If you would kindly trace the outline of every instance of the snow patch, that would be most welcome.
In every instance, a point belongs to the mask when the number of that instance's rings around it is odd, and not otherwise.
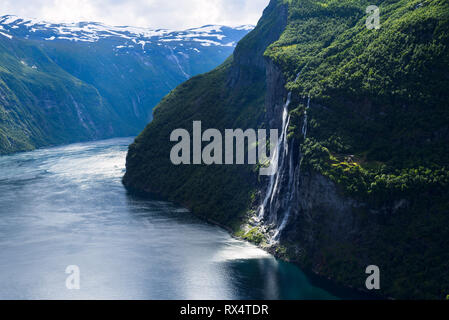
[[[203,46],[217,46],[232,47],[236,45],[235,41],[225,41],[229,36],[229,31],[236,30],[251,30],[255,26],[247,25],[239,26],[234,28],[217,25],[208,25],[197,28],[191,28],[183,31],[179,31],[164,29],[153,29],[137,27],[123,26],[109,26],[101,23],[93,22],[63,23],[58,23],[42,21],[37,19],[23,18],[11,15],[0,16],[0,30],[6,31],[1,35],[11,38],[13,36],[51,41],[58,40],[67,40],[77,42],[96,42],[101,40],[110,38],[123,40],[123,45],[128,45],[129,40],[139,45],[144,52],[146,48],[150,43],[154,43],[159,46],[163,43],[175,42],[182,46],[181,42],[196,42]],[[23,33],[25,27],[28,33]],[[16,30],[20,28],[20,33]]]
[[[10,35],[2,32],[0,32],[0,34],[10,39],[14,38],[13,37],[13,36]]]

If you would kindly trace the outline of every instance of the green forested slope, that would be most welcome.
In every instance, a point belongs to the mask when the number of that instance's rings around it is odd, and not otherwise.
[[[304,144],[308,164],[344,186],[349,193],[363,197],[375,194],[383,201],[394,193],[421,191],[424,184],[437,194],[449,182],[447,169],[449,158],[447,150],[449,127],[449,3],[445,1],[379,1],[381,22],[381,30],[368,30],[365,26],[365,13],[360,9],[369,5],[369,1],[298,1],[296,6],[291,9],[289,26],[279,40],[270,47],[266,54],[283,68],[291,80],[295,79],[297,72],[301,71],[300,79],[288,83],[287,87],[299,96],[310,95],[314,104],[333,108],[312,108],[310,139]],[[305,107],[302,103],[293,113],[299,119]],[[350,164],[344,161],[350,154],[353,160]],[[299,135],[299,131],[292,127],[290,133]]]
[[[104,101],[95,88],[70,75],[53,62],[40,48],[25,41],[13,40],[2,37],[0,43],[0,154],[33,149],[34,147],[71,141],[79,141],[118,134],[132,133],[131,128],[124,123],[112,132],[109,127],[113,121],[118,121],[118,117]]]
[[[379,1],[381,28],[377,30],[368,30],[365,25],[366,14],[363,9],[371,3],[364,1],[291,1],[289,24],[282,37],[267,50],[266,55],[281,67],[290,81],[286,86],[298,97],[310,95],[312,103],[308,113],[308,139],[303,139],[301,132],[306,99],[299,99],[291,108],[292,119],[289,136],[301,140],[302,170],[318,172],[335,182],[342,194],[367,205],[367,209],[359,209],[355,215],[364,224],[355,243],[342,243],[326,241],[326,234],[315,241],[327,244],[310,252],[311,256],[301,262],[344,284],[360,285],[361,281],[355,274],[367,263],[378,264],[383,271],[383,295],[404,298],[444,298],[449,284],[449,273],[445,266],[449,260],[448,248],[449,226],[449,134],[449,3],[445,1]],[[318,259],[327,261],[318,268]],[[300,77],[295,81],[296,75],[301,71]]]
[[[129,168],[123,182],[131,188],[159,195],[187,206],[203,216],[223,224],[231,225],[236,215],[244,213],[249,204],[248,200],[250,191],[255,179],[250,167],[219,166],[185,165],[174,167],[170,161],[171,144],[169,139],[172,131],[178,128],[184,128],[192,132],[192,121],[201,120],[203,129],[212,128],[222,129],[236,127],[245,129],[255,127],[262,111],[264,85],[263,80],[234,90],[232,95],[228,95],[227,78],[232,61],[228,61],[224,65],[208,74],[196,77],[181,86],[165,97],[154,113],[154,119],[151,123],[130,147],[127,163]],[[172,108],[173,104],[180,108]]]
[[[304,255],[297,254],[298,237],[290,236],[289,243],[283,243],[283,255],[343,285],[363,288],[364,268],[367,264],[378,264],[383,271],[381,295],[399,298],[442,298],[448,293],[449,273],[446,266],[449,260],[448,141],[449,131],[449,2],[444,0],[422,1],[375,1],[380,9],[381,29],[369,31],[365,25],[367,6],[373,4],[369,1],[342,0],[273,0],[257,28],[240,42],[232,60],[214,71],[183,84],[166,97],[156,110],[154,120],[130,147],[124,181],[130,189],[159,195],[184,204],[200,215],[237,229],[239,218],[261,203],[257,196],[257,174],[253,168],[223,167],[188,166],[174,167],[169,161],[170,144],[169,135],[174,128],[190,128],[193,120],[202,120],[208,128],[262,126],[271,120],[264,117],[262,104],[264,92],[257,89],[266,79],[261,75],[257,80],[254,66],[247,61],[263,61],[259,53],[263,51],[265,59],[273,61],[287,79],[286,88],[293,93],[289,138],[301,143],[301,171],[304,176],[319,173],[335,183],[340,196],[360,204],[359,209],[351,213],[360,224],[351,243],[344,243],[328,234],[319,233],[319,220],[315,239],[309,240],[317,245]],[[270,41],[267,50],[261,50],[261,40],[267,39],[273,26],[284,26],[279,37]],[[311,107],[308,111],[308,134],[305,140],[301,133],[308,94],[311,98]],[[273,16],[281,16],[285,5],[289,6],[285,24],[273,24]],[[236,74],[247,86],[232,86]],[[299,235],[303,231],[300,225],[288,231]],[[261,241],[260,236],[245,235],[248,239]],[[337,234],[339,226],[330,226]]]

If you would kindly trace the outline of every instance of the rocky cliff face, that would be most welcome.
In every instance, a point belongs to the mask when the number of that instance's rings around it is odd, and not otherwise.
[[[401,264],[397,259],[412,261],[422,267],[428,265],[432,259],[427,256],[420,256],[417,251],[406,252],[409,243],[419,243],[402,228],[421,232],[422,224],[430,223],[423,228],[437,230],[437,234],[445,234],[441,228],[429,221],[424,222],[406,197],[390,195],[387,200],[375,203],[351,196],[344,189],[329,178],[305,165],[303,155],[308,126],[307,115],[315,108],[319,110],[327,107],[310,102],[310,98],[304,96],[298,97],[285,90],[286,83],[282,72],[272,61],[267,60],[266,68],[267,76],[267,90],[265,102],[266,116],[265,123],[280,130],[281,138],[277,147],[279,154],[276,174],[262,182],[258,198],[253,204],[253,209],[238,234],[245,239],[255,242],[279,257],[295,262],[321,276],[331,279],[335,283],[367,292],[365,285],[366,276],[365,269],[371,265],[379,266],[383,272],[383,290],[375,293],[385,297],[397,297],[414,298],[418,296],[437,297],[439,290],[419,283],[413,291],[404,292],[402,288],[394,287],[395,283],[404,281],[407,276],[416,279],[418,272],[423,278],[432,276],[428,273],[413,267],[409,269]],[[286,133],[293,124],[293,120],[291,107],[300,104],[304,105],[304,112],[296,119],[301,135],[292,135],[288,137]],[[436,275],[445,284],[445,275]],[[441,219],[445,213],[436,213]],[[436,240],[427,238],[428,244]],[[423,292],[423,287],[433,291]]]
[[[269,45],[277,40],[285,29],[287,23],[288,13],[288,6],[277,1],[270,1],[269,5],[264,11],[263,15],[257,26],[256,30],[248,35],[244,41],[239,42],[233,54],[233,67],[230,73],[231,79],[231,84],[236,83],[237,81],[246,82],[257,81],[261,79],[250,77],[254,74],[254,70],[265,71],[269,62],[264,56],[265,51]]]
[[[250,220],[250,224],[246,226],[246,231],[256,226],[265,237],[263,246],[275,253],[286,244],[288,248],[288,253],[285,257],[297,262],[304,263],[319,273],[321,264],[320,250],[324,250],[323,246],[337,242],[341,243],[354,241],[361,231],[355,211],[360,208],[365,208],[367,205],[344,195],[330,179],[318,173],[301,168],[301,144],[303,140],[285,137],[283,142],[281,133],[278,149],[279,153],[278,170],[274,176],[267,179],[265,183],[260,188],[260,206],[255,210],[255,214]],[[280,132],[285,131],[289,123],[282,120],[285,110],[292,111],[287,108],[304,98],[293,97],[285,88],[286,82],[283,74],[277,66],[270,60],[266,59],[267,89],[265,102],[266,116],[266,122],[272,128],[278,128]],[[301,119],[304,126],[308,126],[304,115]],[[321,239],[324,233],[327,240]],[[312,103],[309,108],[313,107]]]
[[[289,22],[281,38],[267,49],[267,92],[265,104],[267,125],[279,129],[282,134],[277,149],[279,156],[277,160],[278,171],[275,176],[262,181],[261,191],[246,224],[239,233],[242,237],[256,242],[276,254],[299,264],[342,285],[365,290],[366,266],[379,265],[382,275],[382,288],[377,294],[402,298],[441,298],[449,282],[448,274],[442,266],[449,258],[444,249],[448,230],[447,202],[444,198],[448,188],[446,168],[449,159],[441,152],[449,143],[430,139],[447,126],[439,118],[448,116],[440,105],[447,76],[439,73],[440,84],[434,83],[434,77],[423,69],[417,70],[422,66],[437,71],[441,61],[449,58],[448,47],[440,41],[447,38],[442,30],[448,30],[449,16],[441,13],[440,3],[418,5],[401,1],[395,8],[385,2],[383,33],[366,33],[357,5],[336,8],[324,7],[309,1],[292,2],[289,7]],[[439,54],[421,55],[419,48],[433,46],[429,41],[443,49]],[[389,84],[404,91],[417,90],[408,96],[390,94]],[[419,77],[419,86],[408,83],[398,70],[403,70],[409,79]],[[409,39],[400,46],[390,40],[393,34],[397,37]],[[413,52],[415,64],[404,55],[398,60],[399,52]],[[374,58],[377,46],[384,48],[380,61]],[[435,93],[423,99],[429,89],[428,81]],[[420,31],[410,38],[411,29]],[[377,74],[375,81],[367,70]],[[353,34],[351,41],[343,34]]]

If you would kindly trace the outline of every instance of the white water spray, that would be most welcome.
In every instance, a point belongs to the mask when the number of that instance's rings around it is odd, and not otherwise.
[[[270,177],[270,181],[268,189],[266,195],[262,204],[259,209],[259,213],[258,217],[261,221],[264,217],[266,208],[270,199],[270,205],[271,207],[272,197],[274,195],[279,183],[279,169],[282,169],[283,165],[283,156],[281,159],[281,168],[279,168],[279,158],[281,154],[283,155],[287,152],[288,154],[287,132],[290,120],[290,117],[288,113],[288,108],[291,102],[291,92],[289,92],[287,98],[286,102],[284,105],[282,119],[282,132],[274,151],[270,163],[275,171],[276,173]],[[283,150],[280,149],[283,148]]]
[[[304,115],[304,119],[302,129],[302,134],[304,138],[305,140],[307,136],[307,128],[308,120],[308,116],[307,112],[310,107],[310,94],[308,97],[307,107],[305,109]]]

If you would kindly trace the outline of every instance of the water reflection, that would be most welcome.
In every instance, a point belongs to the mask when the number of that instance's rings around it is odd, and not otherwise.
[[[141,199],[128,195],[120,183],[124,172],[126,151],[131,139],[115,139],[111,140],[45,149],[0,158],[0,299],[330,299],[334,297],[325,291],[312,285],[300,270],[293,265],[277,261],[260,249],[232,238],[223,230],[200,221],[184,210],[164,202]],[[79,265],[81,272],[81,290],[67,290],[65,286],[67,265]]]

